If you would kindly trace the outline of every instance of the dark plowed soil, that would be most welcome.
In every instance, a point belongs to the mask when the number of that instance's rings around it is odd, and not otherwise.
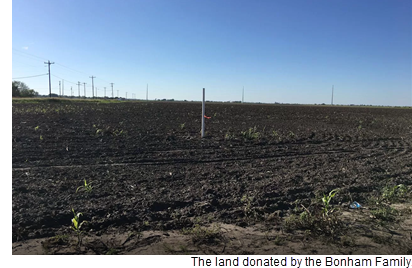
[[[73,234],[71,229],[72,209],[83,213],[81,220],[88,221],[82,227],[85,236],[96,237],[116,233],[141,233],[145,231],[179,232],[214,223],[235,225],[239,228],[251,228],[258,225],[283,234],[287,231],[299,237],[293,230],[286,230],[284,219],[291,215],[298,205],[307,208],[316,200],[334,189],[340,189],[330,204],[342,212],[352,213],[348,205],[355,200],[368,209],[370,198],[381,196],[383,187],[402,184],[408,188],[412,185],[412,109],[234,104],[207,103],[206,138],[200,138],[201,104],[188,102],[126,102],[122,103],[56,102],[39,103],[13,103],[12,164],[13,173],[12,210],[13,243]],[[411,240],[402,219],[396,221],[376,224],[403,234],[387,246],[387,253],[399,254],[395,249]],[[343,227],[338,236],[325,237],[327,243],[340,243],[349,233]],[[82,249],[70,253],[106,253],[110,251],[91,251],[93,246],[83,245]],[[84,179],[94,187],[90,192],[84,190]],[[161,243],[161,238],[156,238],[147,245]],[[228,253],[219,251],[197,251],[201,253]],[[346,247],[356,248],[356,239]],[[357,229],[367,237],[369,230]],[[322,239],[304,235],[302,239]],[[370,229],[376,223],[369,223],[365,228]],[[14,251],[15,255],[28,252]],[[117,253],[127,253],[124,248]],[[342,225],[349,228],[349,221]],[[195,238],[191,243],[199,245]],[[128,252],[137,253],[128,247]],[[154,250],[152,254],[163,254]]]

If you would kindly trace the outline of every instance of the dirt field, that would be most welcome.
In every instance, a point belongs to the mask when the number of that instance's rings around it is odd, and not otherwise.
[[[120,102],[57,101],[30,103],[13,102],[12,157],[12,254],[339,254],[412,254],[412,109],[404,108],[341,107],[214,103],[206,103],[206,138],[200,139],[201,104],[192,102]],[[72,228],[73,209],[80,214],[80,236]],[[355,200],[363,207],[354,210],[348,206]]]

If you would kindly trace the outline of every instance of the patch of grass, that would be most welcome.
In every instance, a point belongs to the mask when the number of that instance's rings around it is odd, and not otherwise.
[[[234,138],[234,134],[228,131],[225,135],[225,140],[233,140]]]
[[[273,240],[272,239],[273,244],[275,244],[277,246],[281,246],[285,244],[285,239],[282,238],[278,235],[277,234]],[[268,240],[270,240],[269,238]]]
[[[275,140],[280,141],[282,140],[282,137],[281,136],[277,131],[273,130],[271,135]]]
[[[164,243],[163,246],[163,247],[165,251],[165,252],[173,254],[176,253],[176,250],[168,244]]]
[[[387,205],[382,204],[375,209],[371,210],[371,215],[376,219],[387,222],[394,222],[399,214],[397,210]]]
[[[179,245],[179,247],[180,251],[184,253],[188,253],[189,251],[186,245]]]
[[[56,236],[46,239],[42,244],[43,249],[45,250],[46,254],[48,254],[51,249],[61,246],[69,245],[70,240],[68,235],[56,235]]]
[[[340,244],[345,247],[353,247],[357,244],[355,244],[355,239],[352,237],[345,235],[343,235],[340,239]]]
[[[400,185],[390,186],[385,186],[382,191],[382,199],[389,202],[394,202],[399,201],[407,196],[409,192],[408,188],[403,184],[398,184]]]
[[[222,241],[223,236],[221,232],[220,226],[216,225],[212,226],[211,228],[207,228],[203,227],[198,224],[195,224],[194,227],[190,228],[184,228],[181,232],[185,235],[190,235],[192,236],[192,240],[194,244],[213,244],[218,243],[221,239]]]
[[[259,139],[261,135],[260,132],[257,131],[257,127],[255,126],[252,128],[250,128],[246,131],[241,131],[241,135],[242,135],[244,139],[248,140],[252,140]]]
[[[106,253],[105,255],[116,255],[121,252],[119,251],[121,250],[119,250],[115,248],[110,248]]]
[[[115,136],[115,137],[119,136],[123,136],[127,135],[127,131],[124,130],[120,128],[116,128],[108,126],[104,127],[96,126],[98,125],[93,124],[93,128],[95,128],[95,135],[98,136]],[[121,123],[122,125],[122,122]]]

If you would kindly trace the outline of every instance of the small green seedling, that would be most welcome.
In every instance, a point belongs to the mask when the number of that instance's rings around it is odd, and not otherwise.
[[[324,208],[323,207],[324,214],[326,214],[327,215],[329,211],[329,204],[331,200],[336,194],[338,191],[338,189],[335,189],[331,191],[328,196],[324,194],[323,198],[322,199],[323,204]]]
[[[225,140],[233,140],[234,138],[234,134],[233,134],[229,132],[228,131],[225,135]]]
[[[388,201],[396,201],[396,200],[405,196],[406,196],[408,190],[406,186],[404,184],[400,184],[392,187],[386,186],[383,191],[382,196],[382,198]]]
[[[82,225],[88,221],[84,221],[80,222],[80,216],[84,215],[81,212],[75,213],[74,209],[72,207],[72,211],[74,215],[74,219],[73,217],[72,220],[71,219],[73,226],[72,224],[71,229],[75,231],[78,237],[78,245],[80,248],[82,241],[82,233],[83,231],[81,229]]]
[[[257,131],[257,127],[255,126],[252,128],[250,128],[246,131],[241,131],[241,134],[245,139],[250,140],[258,139],[260,137],[260,133]]]
[[[84,189],[85,192],[89,193],[91,192],[93,187],[91,186],[92,182],[88,183],[87,182],[85,178],[84,180],[84,185],[78,187],[76,191],[76,194],[80,189]]]

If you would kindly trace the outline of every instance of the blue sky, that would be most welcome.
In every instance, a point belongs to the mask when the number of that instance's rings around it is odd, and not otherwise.
[[[102,97],[106,86],[106,96],[112,96],[110,83],[114,83],[114,95],[133,97],[144,99],[146,95],[146,85],[149,84],[149,99],[160,99],[201,100],[202,88],[206,88],[206,98],[210,100],[223,101],[241,100],[243,86],[245,90],[245,101],[253,102],[316,103],[330,103],[332,84],[335,90],[334,102],[338,104],[366,104],[408,106],[412,104],[411,96],[412,2],[408,0],[263,0],[256,1],[230,0],[143,0],[139,1],[41,0],[12,0],[12,78],[26,77],[47,73],[47,59],[55,63],[51,67],[53,93],[59,93],[59,81],[64,80],[64,94],[71,95],[70,88],[78,95],[77,81],[81,83],[81,95],[84,95],[83,82],[87,83],[86,95],[91,96],[91,75],[95,76],[94,85],[98,90],[97,95]],[[48,75],[30,78],[20,79],[41,94],[48,94]]]

